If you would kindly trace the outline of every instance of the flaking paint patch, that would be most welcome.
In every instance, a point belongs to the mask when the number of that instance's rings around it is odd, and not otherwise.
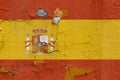
[[[80,76],[75,76],[75,80],[111,80],[116,79],[114,80],[119,80],[120,78],[119,73],[120,75],[120,70],[119,66],[120,64],[118,59],[118,61],[116,60],[117,61],[111,60],[44,60],[44,62],[40,64],[36,65],[34,65],[34,61],[30,60],[26,61],[28,60],[1,60],[0,63],[0,68],[3,67],[4,67],[8,70],[10,70],[14,72],[15,71],[17,71],[17,73],[13,76],[12,77],[6,74],[7,75],[0,74],[0,79],[3,80],[7,80],[5,79],[10,80],[49,80],[47,79],[54,80],[64,80],[66,75],[66,67],[72,67],[82,70],[80,69],[85,69],[86,71],[86,69],[91,71],[92,70],[93,72],[86,75]],[[73,72],[72,74],[76,73],[77,75],[77,72],[71,71]]]

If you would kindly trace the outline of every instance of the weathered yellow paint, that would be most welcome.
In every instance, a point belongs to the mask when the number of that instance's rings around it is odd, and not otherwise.
[[[7,21],[8,20],[1,22],[0,27],[1,27],[4,34],[3,34],[0,31],[0,47],[2,46],[4,47],[0,49],[0,59],[120,59],[120,21],[118,20],[62,20],[58,26],[54,25],[51,24],[51,20],[21,20]],[[57,43],[55,48],[59,50],[59,52],[57,52],[53,55],[48,54],[38,55],[34,54],[26,55],[25,52],[25,44],[26,34],[32,34],[32,29],[38,28],[40,27],[44,27],[49,30],[48,34],[46,35],[51,35],[49,34],[53,33]],[[3,35],[4,35],[4,39],[2,39],[2,35]],[[57,39],[56,37],[57,35]]]

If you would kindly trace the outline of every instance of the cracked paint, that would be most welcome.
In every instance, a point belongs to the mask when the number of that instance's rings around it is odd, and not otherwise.
[[[48,30],[48,35],[53,34],[56,42],[56,50],[60,51],[55,53],[57,54],[50,56],[52,55],[38,55],[37,54],[36,59],[119,59],[119,41],[119,20],[112,20],[106,21],[108,20],[100,21],[96,21],[78,20],[74,21],[72,20],[68,20],[66,21],[62,20],[58,26],[54,25],[52,25],[50,20],[30,20],[24,21],[19,20],[17,21],[3,21],[1,24],[2,31],[5,33],[1,35],[1,39],[2,39],[2,35],[4,35],[4,43],[2,43],[1,46],[4,44],[4,49],[3,47],[0,51],[1,54],[0,58],[3,59],[34,59],[35,54],[31,54],[26,56],[25,51],[25,47],[24,49],[25,44],[26,34],[32,34],[32,30],[36,28],[42,27],[46,27]],[[10,49],[12,48],[16,50],[14,50]],[[68,26],[70,27],[65,27]],[[109,30],[108,28],[109,25]],[[16,54],[17,52],[17,56]]]
[[[118,61],[116,60],[117,61],[111,60],[95,60],[97,61],[93,60],[45,60],[41,63],[37,65],[34,65],[34,61],[30,60],[26,61],[28,60],[1,60],[0,63],[0,67],[4,67],[9,70],[13,71],[17,71],[17,73],[12,76],[0,74],[0,79],[3,80],[7,80],[5,79],[12,80],[29,80],[27,79],[32,80],[49,80],[47,79],[56,80],[65,80],[66,72],[66,67],[74,67],[74,66],[79,69],[82,69],[93,70],[93,72],[86,75],[78,76],[75,77],[75,80],[99,80],[97,79],[102,80],[111,80],[115,79],[119,80],[120,79],[119,75],[120,71],[119,67],[120,63],[119,65],[119,59]],[[77,75],[76,70],[74,73],[74,70],[73,69],[74,74],[75,72]]]
[[[54,80],[67,80],[65,79],[72,80],[120,80],[119,74],[120,70],[119,69],[119,62],[115,59],[120,59],[119,49],[120,37],[119,39],[120,31],[119,23],[120,24],[119,18],[120,18],[119,11],[120,13],[120,7],[119,0],[77,0],[72,1],[68,0],[51,0],[50,2],[47,0],[0,0],[0,56],[0,68],[6,67],[5,69],[15,72],[15,76],[4,75],[0,74],[0,80],[49,80],[47,79]],[[55,47],[57,50],[54,55],[44,54],[46,55],[38,55],[34,54],[26,55],[25,52],[25,43],[26,33],[32,35],[32,30],[36,28],[40,28],[41,27],[46,27],[49,31],[47,35],[53,34],[56,42]],[[59,25],[51,25],[51,18],[42,18],[38,16],[36,12],[40,8],[44,8],[49,12],[49,16],[53,16],[53,11],[59,6],[62,11],[65,11],[65,15],[60,22]],[[81,74],[81,69],[89,71],[93,70],[93,72],[89,74],[83,76],[79,75],[76,76],[70,75],[75,73],[76,74],[78,70],[72,69],[76,67],[79,68]],[[66,67],[72,67],[70,70],[71,74],[66,69]],[[83,71],[82,75],[85,72]],[[114,59],[113,61],[110,59]]]

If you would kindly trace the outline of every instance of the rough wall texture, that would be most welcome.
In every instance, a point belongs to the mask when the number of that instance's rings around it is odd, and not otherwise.
[[[120,10],[119,5],[120,1],[118,0],[98,0],[100,1],[92,0],[77,0],[73,1],[65,0],[67,1],[61,0],[56,0],[58,1],[54,0],[49,1],[47,0],[17,0],[0,0],[0,18],[3,19],[32,19],[30,18],[35,19],[41,19],[36,15],[36,11],[37,9],[42,7],[47,9],[49,13],[50,17],[51,16],[53,15],[53,11],[54,11],[56,7],[60,7],[62,9],[67,10],[69,14],[67,14],[69,15],[63,18],[65,19],[118,19],[120,18],[119,14]]]
[[[3,67],[17,73],[13,76],[10,76],[6,74],[0,74],[0,80],[56,80],[65,80],[65,75],[66,77],[67,73],[66,67],[75,67],[92,70],[94,71],[90,74],[82,76],[78,75],[79,76],[75,76],[75,80],[119,80],[120,78],[120,69],[119,71],[120,62],[118,61],[113,61],[120,58],[119,50],[120,38],[119,39],[120,31],[120,26],[119,28],[120,20],[119,22],[120,14],[119,16],[120,10],[120,1],[118,0],[49,0],[51,1],[45,0],[0,0],[0,35],[0,67],[2,68]],[[57,43],[57,48],[59,52],[53,55],[37,55],[33,54],[27,55],[25,53],[25,42],[26,34],[30,33],[30,36],[32,30],[39,27],[40,26],[46,27],[49,31],[49,33],[53,33],[58,39],[56,40],[58,44]],[[51,23],[51,19],[42,18],[37,16],[36,11],[41,7],[46,9],[48,11],[49,15],[49,16],[53,16],[53,13],[57,6],[58,7],[64,11],[66,11],[67,15],[63,17],[59,25],[54,27]],[[35,66],[32,60],[30,59],[34,60],[38,59],[39,60],[45,60],[42,62]],[[7,61],[6,60],[6,59],[11,59]],[[71,79],[72,80],[74,79],[70,77]],[[70,74],[74,75],[74,73]]]
[[[68,60],[70,61],[63,60],[63,61],[61,60],[57,61],[59,60],[54,61],[54,60],[49,61],[45,61],[42,63],[38,65],[37,66],[33,65],[33,61],[29,61],[25,60],[27,61],[21,60],[23,61],[18,60],[14,61],[1,61],[0,63],[2,68],[3,66],[10,70],[14,71],[18,71],[17,72],[14,76],[4,75],[5,74],[0,75],[0,79],[3,80],[49,80],[47,79],[54,80],[65,80],[66,73],[67,71],[66,66],[74,66],[78,68],[84,68],[82,69],[86,68],[85,69],[93,70],[93,72],[87,75],[77,76],[76,75],[74,80],[119,80],[120,78],[119,76],[120,72],[119,66],[119,61],[100,61],[98,60],[94,61],[90,60],[92,61],[83,60],[79,61],[81,60]]]

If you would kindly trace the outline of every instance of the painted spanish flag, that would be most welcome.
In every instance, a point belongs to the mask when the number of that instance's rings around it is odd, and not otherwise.
[[[119,13],[120,13],[119,5],[120,1],[118,0],[61,0],[0,0],[0,80],[114,80],[120,80],[120,68],[119,70],[120,63],[119,58],[120,60],[120,36],[120,17]]]

